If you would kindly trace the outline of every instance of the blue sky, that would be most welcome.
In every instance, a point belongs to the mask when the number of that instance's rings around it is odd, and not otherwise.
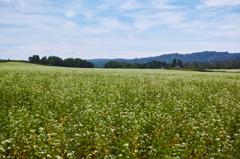
[[[87,59],[102,58],[136,58],[154,56],[170,53],[188,53],[204,51],[217,51],[240,52],[240,0],[147,0],[60,0],[0,0],[0,59],[22,59],[27,60],[30,55],[37,54],[41,57],[54,55],[64,58],[70,57]]]

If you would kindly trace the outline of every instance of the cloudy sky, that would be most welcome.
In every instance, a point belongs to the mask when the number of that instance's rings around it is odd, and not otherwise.
[[[153,56],[170,53],[187,53],[205,51],[219,51],[240,52],[240,0],[0,0],[0,59],[22,59],[27,60],[30,55],[37,54],[41,57],[54,55],[64,58],[70,57],[87,59],[100,58],[135,58]]]

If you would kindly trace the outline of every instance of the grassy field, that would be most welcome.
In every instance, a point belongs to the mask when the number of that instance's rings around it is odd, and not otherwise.
[[[221,71],[231,73],[240,73],[240,69],[205,69],[207,70],[214,71],[218,72],[216,71]]]
[[[20,69],[29,69],[44,68],[56,68],[54,67],[50,67],[42,65],[28,63],[20,62],[0,62],[0,68],[3,69],[17,69],[15,68]]]
[[[232,73],[225,73],[195,72],[159,70],[84,69],[53,67],[11,62],[7,63],[0,63],[0,158],[86,158],[90,159],[101,158],[147,158],[238,158],[240,154],[240,74]]]

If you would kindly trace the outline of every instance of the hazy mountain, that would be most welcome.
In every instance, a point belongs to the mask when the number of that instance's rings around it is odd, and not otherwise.
[[[183,61],[184,63],[193,61],[200,62],[215,62],[219,60],[220,61],[227,61],[240,60],[240,53],[231,53],[225,52],[207,51],[203,51],[205,52],[200,52],[188,54],[178,54],[178,53],[159,55],[161,56],[149,57],[145,58],[125,59],[93,59],[87,60],[93,63],[96,67],[103,67],[106,62],[113,61],[123,62],[130,63],[144,63],[151,62],[154,60],[170,63],[175,59],[179,59]]]

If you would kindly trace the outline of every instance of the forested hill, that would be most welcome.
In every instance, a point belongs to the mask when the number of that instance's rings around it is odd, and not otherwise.
[[[150,57],[145,58],[125,59],[93,59],[87,60],[93,63],[96,67],[102,67],[104,66],[106,62],[113,61],[123,62],[130,63],[144,63],[151,62],[154,60],[170,63],[175,59],[179,59],[183,61],[183,63],[194,61],[195,62],[215,62],[219,60],[220,61],[227,61],[240,60],[240,53],[235,53],[221,52],[209,51],[206,51],[202,52],[187,54],[177,54],[179,53],[160,55],[162,56]]]

